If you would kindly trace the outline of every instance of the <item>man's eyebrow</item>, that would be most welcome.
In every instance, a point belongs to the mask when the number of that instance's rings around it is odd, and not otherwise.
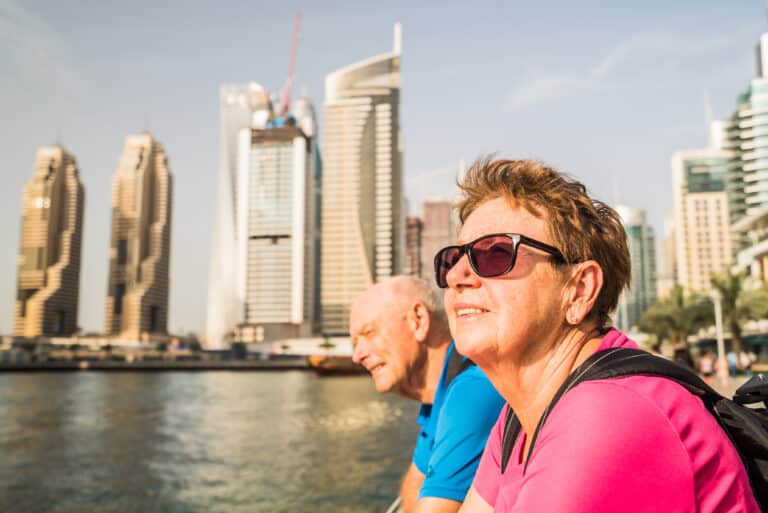
[[[358,332],[366,332],[372,330],[375,324],[374,322],[369,321],[361,326]]]

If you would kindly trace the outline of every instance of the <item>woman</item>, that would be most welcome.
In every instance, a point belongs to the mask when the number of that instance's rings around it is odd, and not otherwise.
[[[636,347],[635,343],[609,325],[610,316],[630,278],[630,263],[625,232],[615,211],[590,197],[582,184],[533,161],[485,161],[475,162],[459,184],[464,196],[459,205],[462,226],[458,245],[442,249],[435,258],[437,285],[446,288],[445,303],[457,348],[481,367],[518,417],[523,429],[512,447],[510,459],[502,473],[502,441],[507,408],[503,410],[491,434],[462,512],[625,512],[759,512],[737,452],[700,400],[672,381],[661,378],[635,376],[581,383],[563,396],[548,416],[530,453],[531,437],[552,397],[571,372],[595,352],[614,347]]]

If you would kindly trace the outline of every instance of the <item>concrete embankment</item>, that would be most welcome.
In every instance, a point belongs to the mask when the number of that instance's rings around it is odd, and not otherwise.
[[[126,371],[141,372],[164,371],[213,371],[217,370],[238,371],[268,371],[291,370],[308,370],[309,367],[305,359],[283,359],[279,360],[195,360],[185,361],[163,360],[140,360],[131,362],[103,360],[59,361],[17,362],[6,362],[0,363],[0,372],[80,371]]]

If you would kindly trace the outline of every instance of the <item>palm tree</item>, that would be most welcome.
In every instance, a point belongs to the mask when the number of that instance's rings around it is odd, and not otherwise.
[[[720,293],[723,319],[726,329],[731,333],[732,350],[739,354],[742,348],[742,324],[749,320],[755,320],[766,317],[768,313],[768,290],[764,287],[753,289],[744,289],[746,273],[742,272],[734,274],[729,269],[725,274],[712,277],[711,284]]]
[[[713,309],[711,301],[707,297],[695,294],[686,296],[682,287],[678,285],[673,288],[669,296],[665,299],[654,303],[641,317],[638,322],[638,327],[644,332],[654,334],[660,342],[667,340],[671,343],[675,350],[675,359],[691,366],[693,362],[687,343],[687,337],[713,322]]]

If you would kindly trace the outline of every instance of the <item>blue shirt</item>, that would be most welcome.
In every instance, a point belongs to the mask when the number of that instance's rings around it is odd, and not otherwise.
[[[456,376],[446,389],[445,385],[446,369],[451,352],[455,350],[452,342],[447,351],[441,375],[432,405],[422,404],[417,422],[421,425],[413,456],[413,464],[425,476],[418,497],[435,497],[463,501],[471,484],[491,429],[497,420],[504,401],[478,367],[473,365]]]

